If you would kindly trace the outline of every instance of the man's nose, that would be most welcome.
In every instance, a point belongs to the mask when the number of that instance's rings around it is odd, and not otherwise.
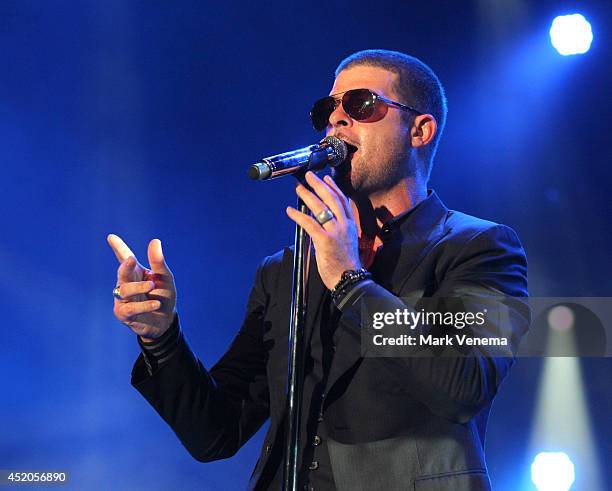
[[[342,103],[338,103],[336,107],[332,113],[329,118],[329,125],[333,128],[339,126],[352,126],[353,122],[349,115],[345,112],[343,108]]]

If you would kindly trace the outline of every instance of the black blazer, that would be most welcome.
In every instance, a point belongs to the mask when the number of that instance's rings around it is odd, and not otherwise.
[[[329,373],[324,411],[330,458],[338,490],[490,490],[484,455],[485,428],[493,397],[513,362],[513,357],[495,357],[483,347],[473,349],[472,356],[379,358],[361,357],[360,321],[361,301],[344,306],[334,337],[335,354]],[[248,302],[245,319],[232,344],[216,365],[207,371],[182,339],[177,353],[152,376],[147,374],[141,354],[133,368],[132,383],[170,426],[193,457],[203,462],[232,457],[268,418],[272,419],[248,489],[255,489],[283,419],[286,393],[288,328],[290,311],[292,252],[289,248],[265,259],[258,270]],[[404,306],[399,297],[463,297],[477,304],[479,296],[527,297],[526,256],[515,233],[510,228],[447,209],[432,190],[425,199],[404,217],[392,239],[384,241],[373,268],[375,283],[368,286],[367,296],[377,297],[390,306]],[[509,314],[500,329],[508,334],[516,345],[529,326],[530,312],[524,297],[507,302]],[[328,294],[313,262],[310,269],[306,341],[320,318],[324,295]],[[390,266],[376,269],[379,254]]]

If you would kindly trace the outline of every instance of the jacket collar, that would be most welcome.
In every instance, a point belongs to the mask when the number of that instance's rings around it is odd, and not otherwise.
[[[381,231],[383,241],[392,237],[399,232],[404,240],[427,237],[439,222],[445,218],[448,210],[439,198],[433,189],[428,189],[426,198],[424,199],[414,207],[394,217],[385,223]]]
[[[382,231],[383,246],[378,252],[374,262],[370,269],[376,282],[396,295],[402,295],[404,286],[414,270],[444,233],[444,225],[448,210],[433,190],[428,190],[428,196],[416,206],[402,214],[395,217],[385,224]]]

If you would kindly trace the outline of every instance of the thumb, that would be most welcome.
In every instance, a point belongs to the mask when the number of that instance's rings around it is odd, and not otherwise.
[[[154,239],[149,243],[148,250],[148,258],[151,269],[153,273],[164,274],[171,274],[170,270],[166,264],[163,254],[161,242],[159,239]]]

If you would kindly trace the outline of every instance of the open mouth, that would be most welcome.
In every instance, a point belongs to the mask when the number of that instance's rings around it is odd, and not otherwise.
[[[347,153],[346,157],[342,163],[336,169],[336,175],[342,175],[346,174],[350,171],[353,155],[358,151],[358,147],[350,143],[345,140],[341,140],[345,143],[347,149]]]
[[[345,143],[347,147],[348,154],[350,155],[356,152],[358,149],[357,147],[345,141]]]

